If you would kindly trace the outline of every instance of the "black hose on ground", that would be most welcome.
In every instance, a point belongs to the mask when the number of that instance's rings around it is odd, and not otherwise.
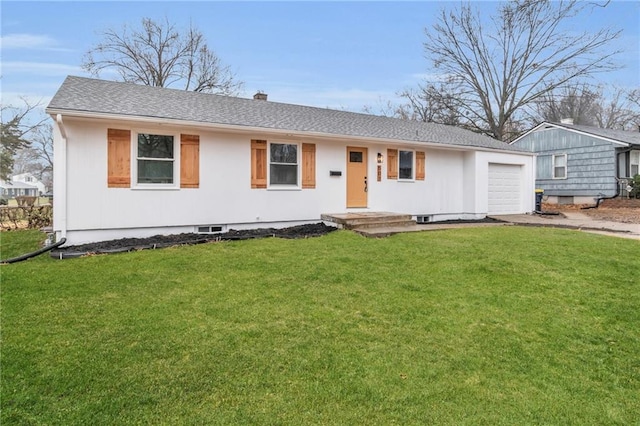
[[[44,247],[36,251],[29,253],[16,257],[4,260],[0,260],[0,264],[8,264],[20,262],[39,255],[52,250],[63,245],[66,241],[66,238],[62,238],[61,240],[53,244]]]
[[[600,204],[603,200],[612,199],[618,197],[620,193],[619,188],[620,187],[616,186],[616,193],[612,196],[608,196],[598,197],[596,200],[596,204],[592,206],[590,206],[582,207],[581,210],[592,209],[598,208]]]

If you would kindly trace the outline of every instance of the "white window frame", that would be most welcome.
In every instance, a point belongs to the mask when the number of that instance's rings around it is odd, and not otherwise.
[[[302,144],[298,141],[285,141],[275,140],[273,141],[268,141],[267,152],[267,188],[273,190],[296,190],[301,189],[301,156]],[[296,185],[288,184],[273,184],[271,181],[271,167],[272,163],[271,158],[271,147],[273,144],[280,145],[292,145],[296,146]],[[283,164],[293,164],[291,163],[280,163]]]
[[[174,132],[143,129],[133,130],[132,128],[131,135],[131,164],[133,184],[131,188],[146,189],[176,189],[180,187],[180,172],[179,168],[180,162],[180,134]],[[147,134],[173,137],[173,159],[163,159],[138,157],[138,135]],[[153,161],[172,161],[173,183],[142,183],[138,182],[138,160],[144,160],[147,159]]]
[[[398,174],[398,181],[405,182],[414,182],[416,173],[416,159],[415,150],[409,149],[398,149],[398,158],[397,162],[398,162],[397,166]],[[405,178],[401,177],[401,166],[400,168],[401,154],[403,152],[410,152],[412,155],[411,174],[411,178]]]
[[[640,174],[640,150],[632,150],[631,152],[630,150],[629,165],[629,177],[633,178],[636,174]],[[637,167],[636,168],[636,172],[634,175],[633,170],[633,166]]]
[[[557,180],[567,179],[568,175],[568,167],[567,154],[554,154],[552,157],[552,179]],[[559,157],[564,157],[564,170],[564,176],[556,176],[556,158],[558,158]]]

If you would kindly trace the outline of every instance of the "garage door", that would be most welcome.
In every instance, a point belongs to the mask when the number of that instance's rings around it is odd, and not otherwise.
[[[513,165],[489,163],[488,190],[488,214],[507,214],[522,213],[521,193],[522,181],[522,175],[521,166]]]

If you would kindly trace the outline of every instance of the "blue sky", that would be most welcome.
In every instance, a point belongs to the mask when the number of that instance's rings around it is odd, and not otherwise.
[[[47,103],[67,75],[89,76],[80,67],[83,54],[99,40],[98,31],[107,28],[120,28],[124,23],[136,24],[144,17],[159,19],[166,17],[179,26],[187,26],[190,21],[203,32],[209,44],[245,84],[241,97],[251,97],[258,89],[269,94],[268,100],[358,111],[365,105],[376,105],[380,100],[395,99],[396,91],[417,85],[422,77],[430,72],[423,56],[424,28],[432,25],[441,7],[458,6],[459,2],[430,1],[400,2],[178,2],[174,1],[152,2],[58,2],[2,1],[1,5],[2,42],[1,46],[2,76],[0,80],[3,105],[16,104],[20,95]],[[625,87],[640,87],[640,2],[613,0],[606,8],[596,7],[581,15],[565,31],[583,32],[606,26],[622,29],[623,34],[614,47],[626,50],[618,59],[625,69],[599,77],[603,82]],[[474,2],[485,13],[495,10],[496,2]]]

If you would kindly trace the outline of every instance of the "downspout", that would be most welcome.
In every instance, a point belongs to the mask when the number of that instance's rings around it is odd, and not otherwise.
[[[580,209],[593,209],[598,208],[600,204],[603,200],[612,199],[617,198],[620,194],[620,187],[618,183],[616,185],[616,191],[614,195],[612,196],[602,196],[597,198],[596,200],[596,204],[592,206],[589,206],[583,207]]]
[[[55,153],[56,159],[60,159],[55,166],[63,168],[57,175],[62,178],[62,185],[53,185],[62,194],[54,194],[54,203],[56,208],[59,209],[57,215],[60,220],[60,234],[61,240],[66,240],[67,234],[67,135],[61,114],[56,114],[56,120],[62,138],[62,142],[60,152]],[[55,203],[55,198],[58,198],[61,202]]]

